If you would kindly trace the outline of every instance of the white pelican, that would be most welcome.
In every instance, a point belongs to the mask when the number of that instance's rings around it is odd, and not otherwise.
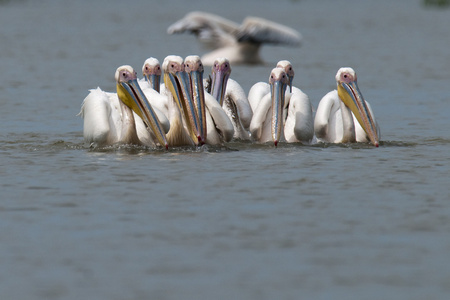
[[[313,113],[314,109],[308,97],[300,88],[293,86],[293,81],[295,73],[292,64],[287,60],[282,60],[278,62],[276,67],[284,69],[289,81],[288,83],[290,90],[286,92],[285,97],[289,103],[289,110],[285,122],[285,137],[288,142],[296,142],[300,141],[305,142],[311,142],[314,136],[314,120]]]
[[[299,92],[294,91],[289,98],[285,94],[286,87],[289,83],[289,79],[283,68],[274,68],[271,72],[269,80],[271,93],[264,96],[260,101],[254,112],[250,127],[250,131],[253,139],[263,143],[273,141],[276,147],[279,141],[296,142],[310,142],[313,137],[313,122],[311,105],[307,96],[299,90]]]
[[[218,102],[213,96],[208,93],[205,93],[203,83],[203,76],[204,68],[200,57],[196,55],[192,55],[185,58],[185,70],[189,77],[191,82],[192,94],[195,103],[204,103],[206,107],[205,118],[200,118],[206,121],[207,135],[206,143],[210,145],[218,145],[224,142],[228,142],[233,138],[234,130],[233,125],[227,115]]]
[[[210,13],[194,11],[189,13],[183,18],[170,26],[167,31],[169,34],[180,33],[187,31],[196,35],[198,39],[208,47],[214,50],[201,58],[205,65],[212,65],[217,57],[225,57],[229,59],[232,64],[259,64],[263,62],[259,54],[259,49],[262,44],[280,44],[294,46],[299,46],[302,38],[301,34],[295,30],[285,26],[265,19],[254,17],[246,17],[241,25],[216,15]]]
[[[246,94],[241,85],[229,77],[231,73],[231,67],[228,59],[224,58],[217,58],[212,67],[211,94],[220,104],[232,122],[234,129],[234,139],[250,140],[248,129],[253,115],[253,112],[247,99]]]
[[[155,57],[150,57],[145,61],[143,67],[142,66],[142,71],[145,80],[150,86],[152,88],[159,93],[160,89],[161,67],[159,62],[158,59],[154,58]]]
[[[169,103],[168,96],[164,83],[161,84],[161,67],[159,62],[156,58],[150,57],[144,63],[142,69],[143,74],[144,78],[138,81],[140,87],[151,104],[155,108],[166,116],[167,120],[169,118],[168,101]]]
[[[162,92],[166,97],[165,112],[168,116],[170,123],[170,129],[167,135],[169,145],[174,146],[180,146],[204,144],[206,139],[205,135],[206,131],[205,125],[199,121],[199,110],[201,115],[205,108],[201,106],[197,107],[192,97],[191,84],[188,76],[185,71],[183,60],[180,56],[170,55],[165,58],[162,66],[164,73],[164,80],[165,88]]]
[[[162,146],[168,149],[168,145],[165,134],[169,126],[168,122],[162,114],[156,112],[149,103],[138,84],[136,73],[131,66],[126,65],[118,68],[115,74],[117,94],[104,92],[98,88],[90,92],[83,102],[80,114],[84,120],[83,131],[84,139],[88,142],[97,146],[113,145],[117,143],[130,144],[134,144],[153,145],[157,143]],[[165,119],[163,127],[158,117]],[[147,130],[146,125],[151,131]]]
[[[357,84],[357,79],[355,71],[351,68],[340,68],[336,74],[337,90],[332,91],[325,95],[319,103],[316,113],[314,124],[315,133],[318,140],[334,143],[363,142],[370,142],[378,148],[380,135],[378,126],[371,108],[368,102],[364,100]]]

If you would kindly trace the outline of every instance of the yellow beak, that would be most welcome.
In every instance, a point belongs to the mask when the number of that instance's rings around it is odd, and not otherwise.
[[[122,82],[117,85],[117,93],[120,99],[138,115],[153,132],[161,146],[163,146],[168,150],[168,145],[164,130],[157,116],[144,94],[140,88],[138,83],[136,79],[133,79],[126,82]]]
[[[199,121],[198,116],[192,96],[190,84],[188,76],[184,71],[179,71],[174,74],[164,72],[164,82],[167,88],[169,89],[185,119],[190,135],[193,141],[197,144],[201,143],[201,135],[198,129],[198,125]]]
[[[378,147],[379,143],[379,139],[375,122],[359,89],[356,81],[351,81],[353,82],[345,83],[343,82],[338,84],[337,88],[339,97],[344,103],[353,113],[361,126],[365,131],[373,145]]]

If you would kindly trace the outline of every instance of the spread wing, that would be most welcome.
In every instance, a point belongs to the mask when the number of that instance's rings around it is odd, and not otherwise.
[[[239,28],[237,35],[237,40],[240,42],[248,42],[260,44],[281,44],[293,46],[299,46],[302,38],[301,34],[297,31],[289,27],[262,18],[252,17],[247,17]]]
[[[214,49],[236,43],[236,38],[234,37],[234,33],[239,28],[239,24],[236,23],[214,14],[196,11],[189,13],[183,18],[171,25],[167,30],[168,34],[182,33],[187,32],[194,34],[206,46]]]

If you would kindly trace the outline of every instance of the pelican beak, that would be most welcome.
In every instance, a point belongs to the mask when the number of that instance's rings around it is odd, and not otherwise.
[[[159,92],[160,88],[160,77],[162,76],[155,74],[144,74],[144,76],[146,80],[150,85],[153,89]]]
[[[359,89],[356,80],[348,83],[344,82],[338,83],[338,94],[346,106],[349,107],[357,119],[359,123],[365,131],[373,145],[378,147],[379,143],[378,135],[375,123],[373,118]]]
[[[164,82],[166,86],[171,92],[180,110],[184,116],[190,135],[192,139],[196,144],[200,143],[204,143],[200,134],[198,130],[198,117],[194,102],[192,97],[190,83],[188,75],[183,70],[179,70],[173,74],[169,72],[164,72]]]
[[[124,103],[130,107],[145,123],[153,132],[161,146],[165,146],[166,150],[168,149],[168,145],[164,130],[156,114],[152,108],[146,97],[142,91],[136,79],[131,79],[131,80],[117,84],[117,93],[120,98],[125,100]]]
[[[292,88],[293,76],[288,76],[289,81],[289,85],[288,83],[290,90],[289,90],[291,94],[292,92]]]
[[[287,84],[281,80],[276,80],[271,83],[272,112],[272,121],[271,125],[272,131],[272,136],[274,143],[275,147],[277,147],[278,142],[281,138],[282,131],[283,125],[283,112],[285,97],[285,92]]]
[[[196,112],[196,116],[198,119],[198,125],[197,129],[198,135],[198,140],[200,144],[204,144],[206,142],[207,132],[205,105],[205,99],[203,81],[203,70],[201,71],[196,70],[188,73],[189,75],[191,85],[193,101],[194,101]]]
[[[213,75],[211,89],[211,94],[219,103],[221,107],[223,105],[224,97],[227,85],[227,82],[229,78],[231,72],[220,69],[218,70],[213,71]]]

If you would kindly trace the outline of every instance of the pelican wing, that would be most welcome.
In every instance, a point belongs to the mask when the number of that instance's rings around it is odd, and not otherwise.
[[[256,110],[261,100],[265,95],[270,94],[270,86],[268,83],[264,82],[256,82],[250,89],[248,95],[248,100],[250,105],[253,112],[253,114]]]
[[[111,93],[107,93],[98,88],[96,89],[92,89],[88,95],[83,101],[81,110],[79,114],[84,120],[83,131],[83,135],[86,142],[91,143],[95,143],[99,145],[112,144],[118,142],[120,139],[120,130],[118,130],[122,125],[122,121],[121,114],[119,110],[119,101],[117,97],[114,98]]]
[[[294,46],[299,46],[302,38],[301,34],[292,28],[262,18],[254,17],[246,17],[237,32],[237,40],[240,42],[248,42],[260,44],[282,44]]]
[[[314,135],[314,129],[313,110],[308,96],[304,92],[297,88],[293,86],[293,93],[288,94],[289,100],[288,115],[285,124],[285,137],[288,142],[294,142],[297,140],[303,142],[310,142]]]
[[[233,137],[234,133],[234,129],[233,125],[225,112],[215,98],[209,94],[205,94],[205,104],[207,109],[209,113],[209,116],[214,123],[207,126],[208,131],[207,138],[208,138],[207,143],[214,144],[219,144],[216,142],[208,142],[209,140],[213,141],[218,132],[222,138],[224,142],[229,142]]]
[[[262,142],[266,142],[271,140],[271,128],[270,126],[272,101],[270,92],[261,98],[253,114],[250,125],[249,130],[251,134],[252,139],[256,141]]]
[[[244,91],[242,87],[239,83],[232,79],[228,79],[226,93],[227,99],[234,102],[237,109],[236,113],[240,121],[244,128],[249,128],[253,113],[252,109]]]
[[[233,22],[224,18],[210,13],[194,11],[194,12],[189,13],[183,18],[171,25],[167,30],[168,34],[171,34],[188,32],[193,34],[206,46],[214,49],[235,43],[235,39],[232,34],[239,28],[239,24]]]
[[[336,117],[337,113],[340,108],[338,95],[336,90],[333,90],[325,95],[320,101],[317,108],[314,121],[314,128],[315,134],[317,138],[326,141],[334,141],[340,139],[337,137],[342,136],[342,131],[343,129],[341,113],[339,111],[339,117]],[[335,123],[339,122],[339,124]]]

